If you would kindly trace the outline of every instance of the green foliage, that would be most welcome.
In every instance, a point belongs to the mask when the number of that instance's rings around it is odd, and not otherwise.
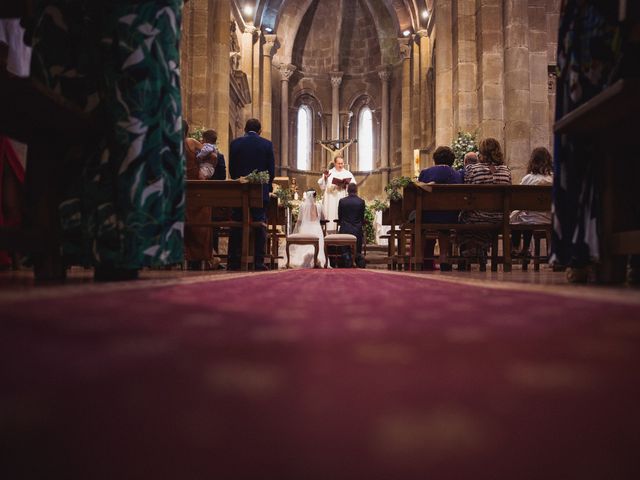
[[[453,140],[451,147],[455,155],[455,160],[452,168],[459,169],[464,166],[464,157],[467,152],[477,152],[478,148],[477,143],[477,138],[475,133],[465,132],[458,132],[457,138]]]
[[[206,129],[203,127],[197,127],[192,131],[190,132],[189,137],[193,138],[202,143],[203,141],[203,133]]]
[[[269,171],[259,171],[255,170],[248,175],[247,174],[245,178],[248,182],[253,183],[265,184],[269,183]]]
[[[375,210],[372,205],[365,205],[365,228],[364,226],[365,233],[365,240],[368,245],[375,243],[375,232],[374,228],[375,214]]]
[[[371,209],[372,207],[374,211],[382,211],[389,207],[389,205],[388,201],[382,201],[378,199],[375,199],[371,204]]]
[[[284,206],[286,208],[291,208],[292,204],[293,196],[293,192],[288,188],[279,188],[275,189],[274,193],[277,197],[280,205]]]
[[[390,201],[402,199],[402,192],[403,188],[409,185],[412,181],[411,177],[401,176],[402,177],[397,177],[391,180],[387,186],[385,186],[385,191]]]

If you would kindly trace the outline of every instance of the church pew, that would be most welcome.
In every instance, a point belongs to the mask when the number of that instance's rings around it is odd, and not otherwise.
[[[267,228],[266,224],[262,222],[252,222],[250,214],[250,208],[263,208],[262,185],[239,180],[186,180],[186,204],[191,207],[211,207],[242,208],[242,221],[235,221],[231,220],[187,223],[186,225],[194,227],[209,227],[242,228],[241,271],[247,271],[249,263],[254,263],[253,253],[250,249],[251,241],[250,237],[254,228]]]
[[[496,270],[498,261],[502,263],[505,272],[511,271],[512,264],[511,251],[511,226],[508,221],[512,210],[526,210],[547,211],[551,210],[551,186],[495,185],[445,185],[414,183],[405,188],[403,194],[403,211],[406,216],[412,211],[416,212],[413,237],[415,246],[412,259],[418,270],[422,267],[423,257],[422,244],[424,236],[427,232],[437,232],[441,230],[448,230],[456,234],[473,231],[487,232],[494,236],[492,252],[492,270]],[[462,210],[477,210],[503,213],[503,221],[499,223],[478,223],[474,224],[454,223],[450,224],[422,223],[422,211],[460,211]],[[498,235],[502,235],[502,257],[497,257]],[[538,229],[543,227],[531,225],[531,229]]]

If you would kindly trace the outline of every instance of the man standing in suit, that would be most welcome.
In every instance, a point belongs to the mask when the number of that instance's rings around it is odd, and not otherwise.
[[[339,200],[338,209],[339,233],[356,235],[357,241],[356,264],[362,268],[366,265],[362,257],[363,233],[363,229],[365,222],[365,202],[357,194],[358,188],[356,183],[350,183],[347,187],[348,196]]]
[[[269,171],[269,183],[263,186],[263,208],[251,208],[252,221],[267,222],[266,211],[269,201],[269,194],[272,190],[272,183],[274,178],[275,162],[272,141],[260,137],[261,125],[259,120],[253,118],[246,121],[245,135],[232,141],[230,145],[229,168],[230,176],[233,180],[247,175],[254,171]],[[242,231],[238,227],[231,230],[229,246],[229,260],[228,269],[237,271],[240,267],[240,254],[242,239]],[[264,263],[266,240],[266,229],[262,228],[257,231],[255,242],[254,264],[256,271],[269,270]],[[242,220],[242,211],[235,208],[232,213],[232,218],[237,221]]]

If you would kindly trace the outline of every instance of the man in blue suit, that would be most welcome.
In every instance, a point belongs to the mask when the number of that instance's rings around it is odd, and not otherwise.
[[[263,208],[251,208],[252,221],[266,222],[266,208],[269,202],[269,194],[272,190],[272,183],[274,178],[275,162],[272,141],[260,137],[261,125],[259,120],[253,118],[246,121],[245,135],[232,141],[230,145],[229,168],[230,178],[235,179],[247,175],[255,170],[269,172],[269,183],[263,186]],[[237,270],[240,266],[240,254],[242,239],[242,230],[238,228],[231,231],[229,245],[229,260],[228,269]],[[266,229],[262,228],[256,233],[254,260],[255,270],[269,270],[264,263],[266,240]],[[231,217],[238,222],[242,219],[241,210],[235,208]]]

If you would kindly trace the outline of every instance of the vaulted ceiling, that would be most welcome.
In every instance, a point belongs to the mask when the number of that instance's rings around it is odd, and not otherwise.
[[[398,46],[396,40],[402,36],[404,31],[415,32],[426,27],[428,21],[424,13],[432,14],[433,0],[232,0],[236,10],[236,16],[240,16],[243,23],[252,24],[266,33],[277,34],[281,47],[277,53],[278,61],[285,63],[293,63],[301,67],[301,51],[309,58],[315,56],[324,58],[324,65],[318,67],[322,70],[343,68],[340,55],[351,47],[347,41],[354,36],[374,37],[378,39],[373,54],[382,63],[393,63],[397,58]],[[313,62],[307,62],[307,68],[313,69]],[[350,32],[354,28],[358,28],[358,32]],[[313,52],[311,46],[318,51]]]

